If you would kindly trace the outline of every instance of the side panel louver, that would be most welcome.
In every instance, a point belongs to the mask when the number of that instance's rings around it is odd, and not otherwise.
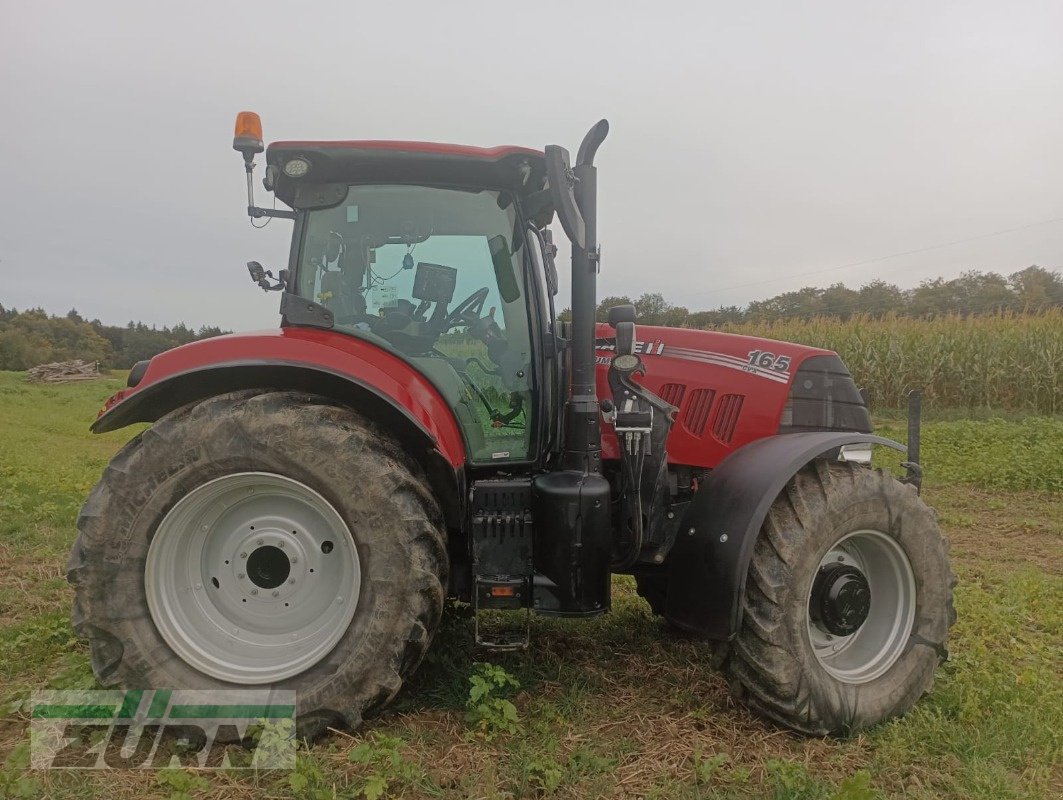
[[[702,436],[707,426],[715,395],[715,390],[709,389],[695,389],[690,393],[690,397],[682,416],[682,425],[689,432],[695,436]]]
[[[668,383],[663,385],[657,395],[667,403],[676,407],[680,407],[686,390],[686,385],[677,383]]]
[[[732,440],[744,400],[744,396],[735,394],[722,395],[714,415],[712,429],[713,435],[721,442],[728,443]]]

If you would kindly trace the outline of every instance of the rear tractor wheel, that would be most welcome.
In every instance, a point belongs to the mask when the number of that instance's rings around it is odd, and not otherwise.
[[[75,587],[74,628],[90,642],[94,672],[101,684],[137,688],[275,688],[296,690],[298,734],[312,738],[329,726],[355,726],[390,700],[422,658],[440,618],[447,565],[439,510],[420,472],[391,440],[349,409],[315,396],[285,392],[226,394],[171,413],[128,444],[111,463],[82,510],[67,576]]]
[[[774,502],[756,543],[747,578],[742,623],[723,666],[736,696],[763,716],[810,735],[848,735],[905,712],[931,687],[938,664],[946,656],[945,641],[955,617],[952,594],[955,581],[934,512],[922,502],[915,490],[885,473],[856,465],[818,461],[799,472]]]

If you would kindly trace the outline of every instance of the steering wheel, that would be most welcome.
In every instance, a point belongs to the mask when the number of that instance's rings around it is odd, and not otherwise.
[[[456,306],[453,310],[449,312],[444,322],[444,331],[448,331],[455,326],[472,324],[481,318],[484,304],[489,293],[489,287],[485,286],[472,294]]]

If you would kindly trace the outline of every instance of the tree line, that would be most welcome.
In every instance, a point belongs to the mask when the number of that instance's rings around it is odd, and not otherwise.
[[[924,281],[914,289],[904,290],[884,280],[875,280],[855,289],[838,282],[825,288],[806,287],[742,306],[722,306],[713,310],[694,311],[669,302],[659,293],[646,293],[635,299],[625,296],[606,296],[597,307],[598,321],[606,321],[609,307],[629,303],[635,304],[641,324],[707,329],[729,324],[769,322],[779,320],[830,317],[846,320],[857,315],[878,318],[889,315],[923,318],[1008,312],[1033,313],[1063,306],[1063,277],[1059,272],[1034,265],[1005,277],[997,273],[969,271],[954,279],[938,278]],[[571,319],[571,311],[566,309],[562,318]]]
[[[99,362],[101,368],[128,369],[137,361],[146,359],[173,347],[224,333],[219,327],[205,327],[195,330],[183,324],[160,328],[132,321],[123,327],[102,324],[98,319],[87,321],[74,309],[64,316],[49,315],[41,309],[32,309],[20,312],[0,305],[0,370],[24,370],[39,364],[77,359]]]

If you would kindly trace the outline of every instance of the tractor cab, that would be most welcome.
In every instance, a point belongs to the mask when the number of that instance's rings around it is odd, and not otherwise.
[[[479,148],[412,141],[273,142],[266,152],[265,186],[294,210],[278,213],[295,219],[290,263],[283,277],[283,325],[320,326],[370,341],[408,361],[440,390],[461,425],[472,464],[524,463],[537,457],[553,415],[544,405],[543,384],[547,382],[543,345],[553,329],[552,296],[558,289],[547,225],[552,213],[543,152],[519,147]],[[279,214],[249,204],[252,216]]]
[[[555,364],[545,362],[542,343],[552,337],[553,296],[558,290],[548,223],[554,217],[543,152],[517,147],[479,148],[413,141],[283,141],[272,143],[266,153],[265,186],[293,210],[287,212],[255,207],[249,180],[249,211],[252,217],[284,217],[294,219],[291,259],[280,283],[263,287],[285,290],[282,325],[324,326],[374,343],[406,359],[439,389],[459,420],[472,463],[497,464],[535,460],[556,415],[548,405],[553,381],[545,377]],[[260,149],[260,134],[234,142],[237,149]],[[259,278],[256,262],[251,275]]]

